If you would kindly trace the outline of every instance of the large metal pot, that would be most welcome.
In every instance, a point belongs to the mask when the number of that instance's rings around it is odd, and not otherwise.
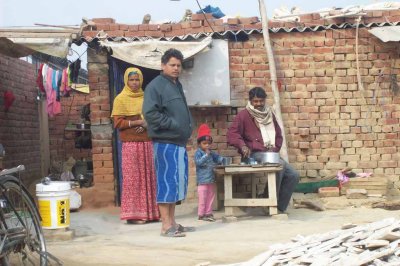
[[[258,164],[275,163],[280,163],[280,157],[279,153],[275,152],[255,152],[251,154],[251,157],[255,159],[256,160]]]
[[[223,157],[222,164],[222,165],[227,166],[231,164],[232,162],[232,158],[230,157]]]

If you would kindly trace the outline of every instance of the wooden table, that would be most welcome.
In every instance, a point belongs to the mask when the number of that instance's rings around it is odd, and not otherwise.
[[[215,169],[217,174],[223,175],[224,181],[224,198],[225,216],[233,216],[233,211],[234,207],[264,207],[269,208],[269,214],[273,215],[277,214],[277,206],[276,183],[276,173],[281,170],[282,170],[282,166],[278,164],[272,165],[230,165]],[[247,174],[251,177],[252,191],[252,199],[245,199],[233,198],[232,181],[232,176],[238,174]],[[254,181],[255,173],[267,173],[268,191],[269,198],[256,198],[256,182]]]

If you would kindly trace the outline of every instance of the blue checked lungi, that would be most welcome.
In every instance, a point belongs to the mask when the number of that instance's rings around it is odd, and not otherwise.
[[[154,142],[153,141],[155,170],[157,181],[157,203],[175,203],[186,198],[188,183],[188,158],[186,148],[173,144]]]

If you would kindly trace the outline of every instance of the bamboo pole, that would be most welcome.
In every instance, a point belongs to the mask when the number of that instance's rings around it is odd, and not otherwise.
[[[285,161],[289,163],[286,140],[285,131],[282,118],[280,104],[280,97],[277,82],[276,67],[273,53],[269,35],[268,26],[268,21],[267,16],[266,7],[263,0],[258,0],[261,18],[263,32],[263,36],[266,50],[268,59],[268,63],[270,71],[270,80],[272,91],[274,95],[274,102],[277,119],[280,125],[283,138],[283,141],[280,154]]]

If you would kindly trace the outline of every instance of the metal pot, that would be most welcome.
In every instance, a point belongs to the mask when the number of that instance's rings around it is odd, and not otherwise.
[[[230,157],[223,157],[222,164],[222,165],[226,166],[232,164],[232,158]]]
[[[90,127],[91,125],[87,123],[77,123],[76,126],[77,129],[90,129]]]
[[[256,152],[251,155],[252,159],[253,157],[259,164],[274,163],[280,163],[280,157],[279,153],[275,152]]]

